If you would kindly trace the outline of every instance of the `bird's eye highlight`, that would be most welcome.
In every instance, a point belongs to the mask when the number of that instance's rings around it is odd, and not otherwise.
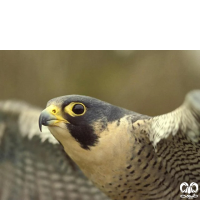
[[[83,105],[81,104],[75,104],[72,109],[72,110],[75,114],[80,115],[84,113],[85,109]]]
[[[67,113],[73,117],[84,115],[86,111],[86,106],[84,104],[77,102],[72,102],[64,108],[65,113]]]

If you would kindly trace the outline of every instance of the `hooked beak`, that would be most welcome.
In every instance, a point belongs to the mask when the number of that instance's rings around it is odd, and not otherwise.
[[[47,126],[58,126],[59,121],[60,122],[69,123],[67,120],[62,117],[60,110],[57,106],[51,105],[49,106],[41,112],[39,119],[39,126],[41,133],[42,131],[42,125]]]

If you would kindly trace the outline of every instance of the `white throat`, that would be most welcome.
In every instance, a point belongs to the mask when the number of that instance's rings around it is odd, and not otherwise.
[[[123,155],[130,155],[127,151],[131,151],[127,147],[131,147],[133,144],[131,146],[130,133],[128,130],[127,123],[123,123],[128,119],[122,118],[120,122],[120,126],[117,127],[117,122],[109,123],[106,129],[101,133],[100,132],[100,137],[98,142],[95,147],[90,147],[90,150],[83,149],[79,143],[72,137],[70,133],[66,131],[66,126],[64,129],[64,125],[60,124],[60,127],[49,127],[49,129],[56,139],[61,142],[64,147],[65,151],[74,161],[81,169],[87,177],[95,183],[101,184],[103,185],[107,182],[112,182],[113,174],[116,174],[116,170],[120,172],[126,163],[127,157]]]

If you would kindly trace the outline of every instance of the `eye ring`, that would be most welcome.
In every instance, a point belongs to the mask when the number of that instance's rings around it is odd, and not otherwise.
[[[72,102],[64,108],[65,113],[67,113],[73,117],[80,116],[84,115],[86,111],[86,107],[83,103],[77,102]],[[80,107],[77,107],[78,106]],[[78,108],[75,108],[76,107]]]

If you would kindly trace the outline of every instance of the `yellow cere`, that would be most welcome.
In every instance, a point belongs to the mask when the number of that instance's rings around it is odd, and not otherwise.
[[[54,105],[51,105],[46,108],[46,109],[48,112],[56,117],[56,121],[55,119],[54,124],[62,121],[66,123],[69,123],[67,120],[62,117],[61,110],[60,108]]]

